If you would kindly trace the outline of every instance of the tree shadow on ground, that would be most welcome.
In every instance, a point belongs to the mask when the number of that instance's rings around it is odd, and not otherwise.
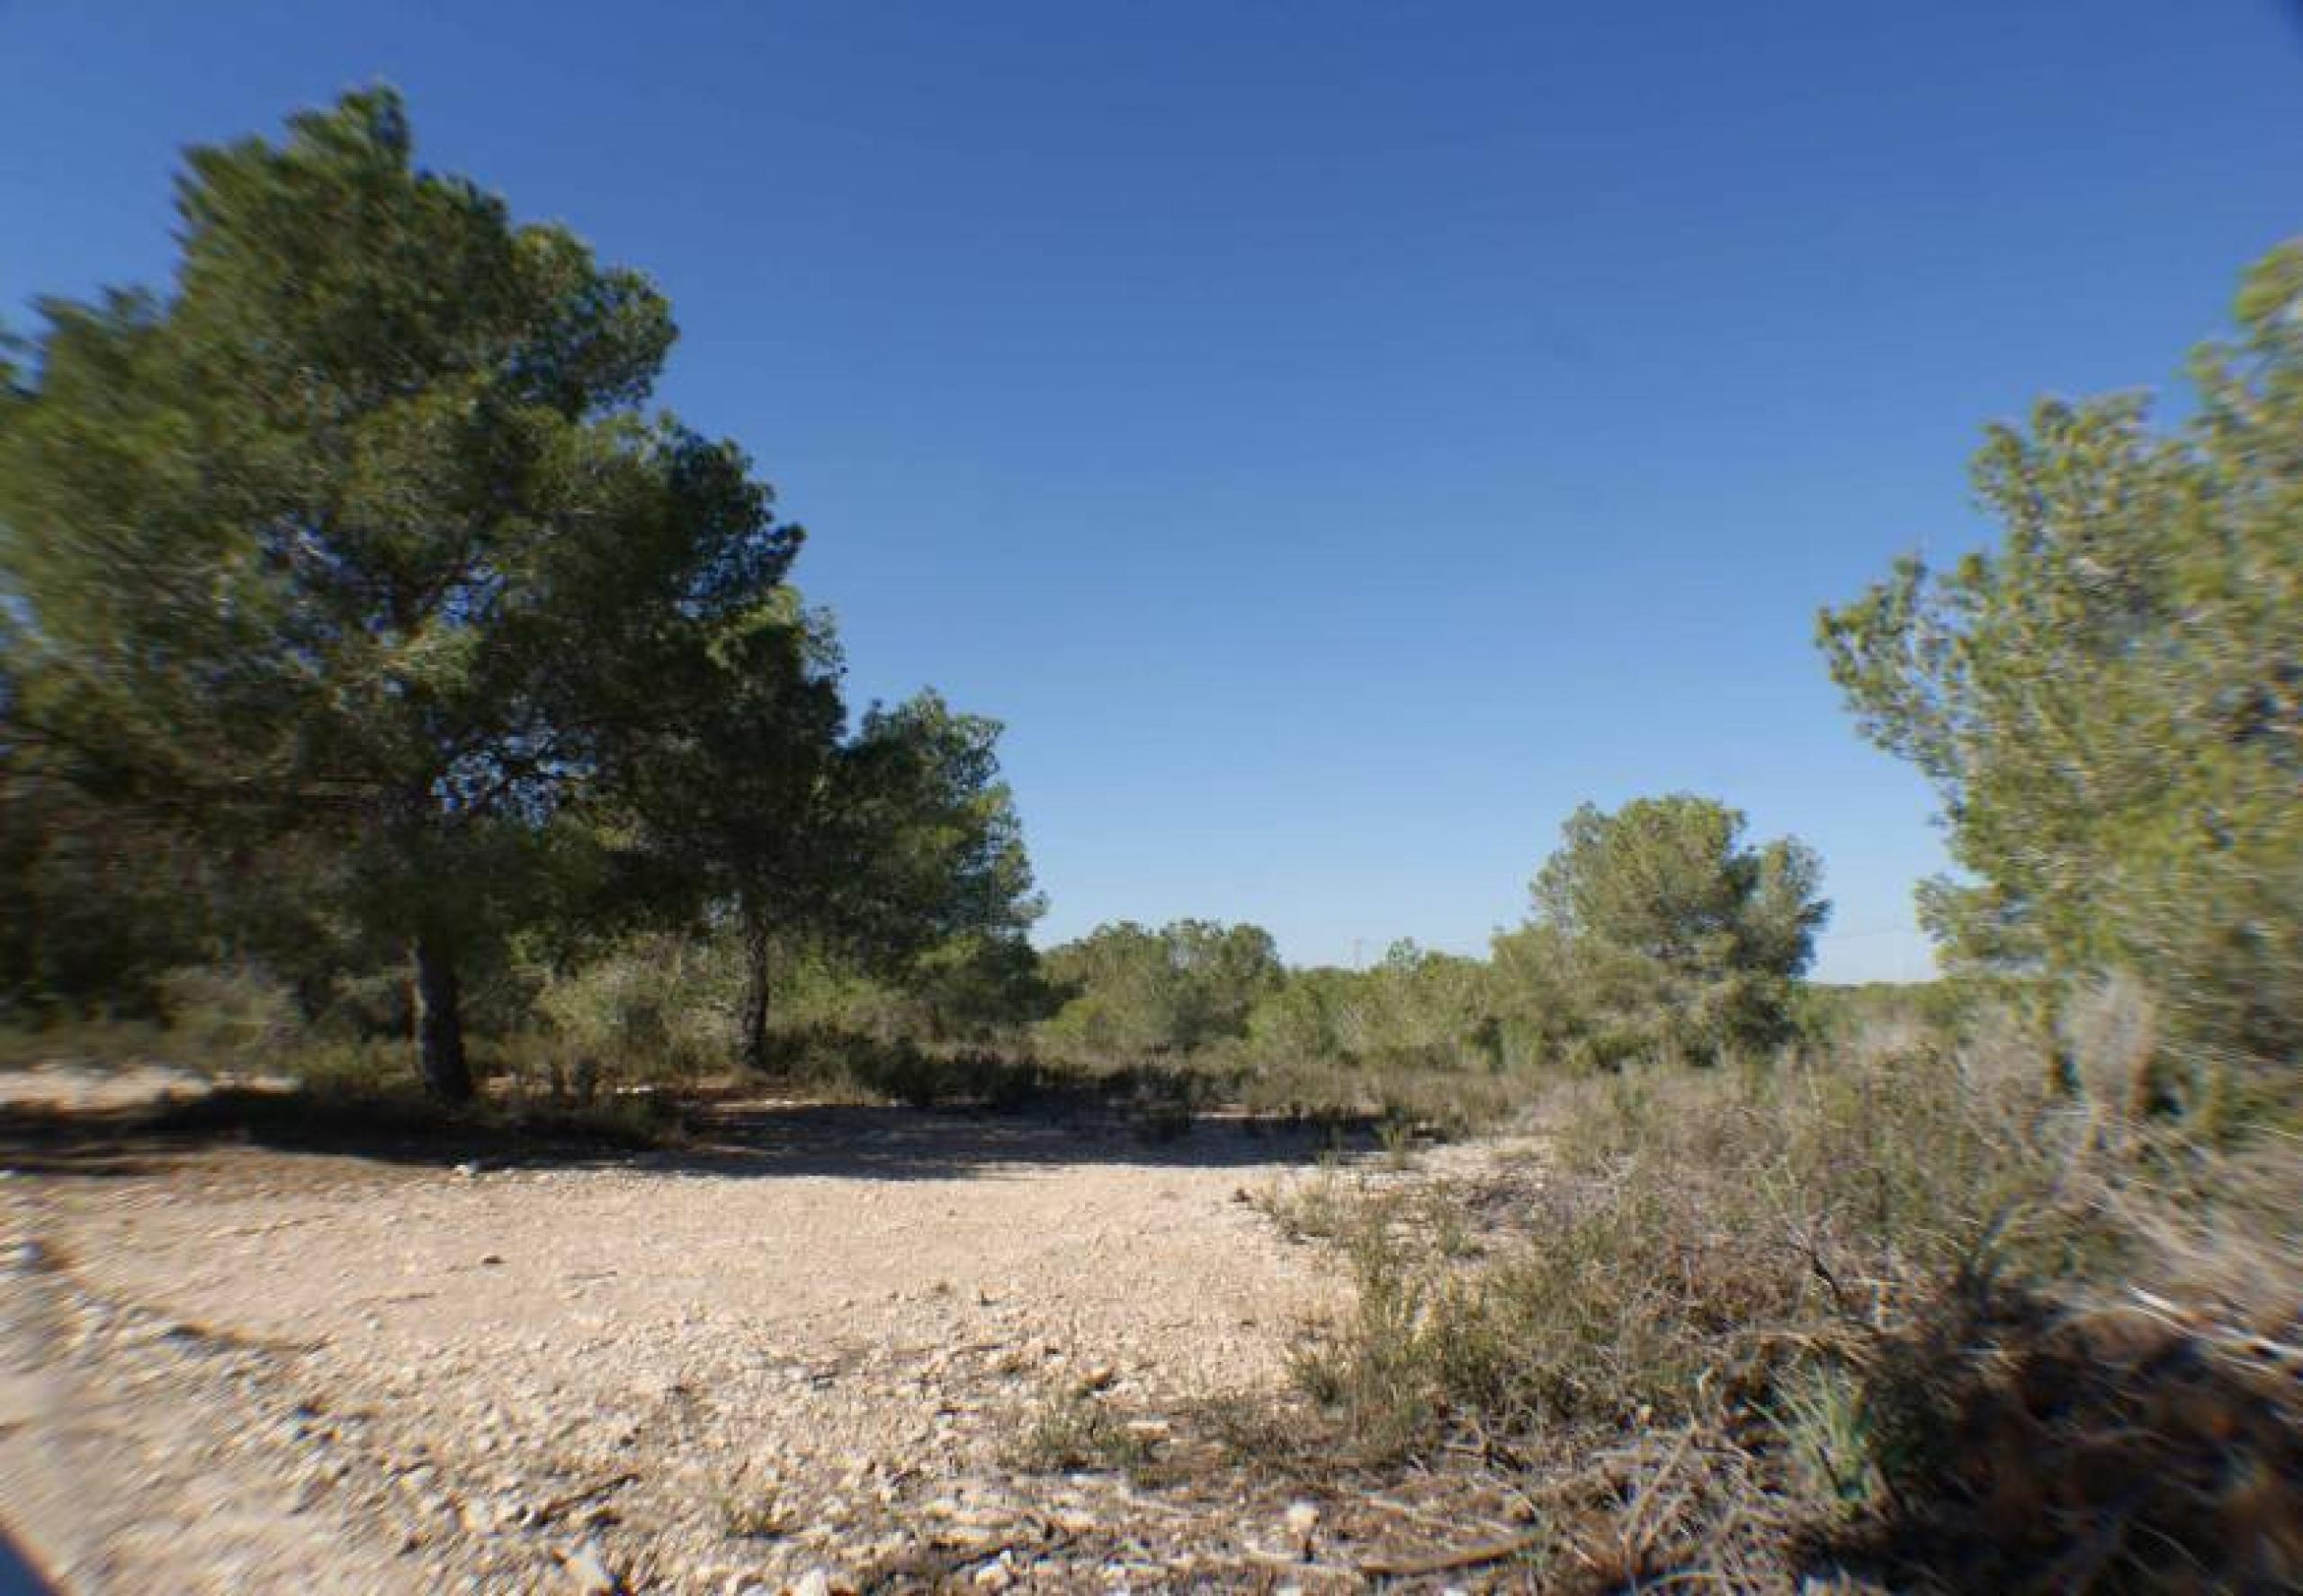
[[[898,1180],[995,1177],[1067,1165],[1097,1164],[1196,1169],[1245,1168],[1369,1150],[1378,1140],[1368,1120],[1253,1116],[1238,1110],[1143,1113],[1137,1106],[1090,1089],[1052,1092],[1023,1104],[936,1107],[838,1103],[728,1094],[655,1094],[640,1112],[508,1112],[497,1105],[458,1114],[410,1096],[330,1097],[282,1089],[224,1088],[141,1105],[98,1109],[14,1105],[0,1109],[0,1167],[30,1175],[98,1178],[160,1174],[189,1159],[245,1150],[351,1159],[415,1170],[595,1169],[716,1178],[829,1177]]]

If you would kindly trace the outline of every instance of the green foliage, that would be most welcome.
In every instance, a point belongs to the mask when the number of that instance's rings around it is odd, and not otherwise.
[[[242,964],[227,966],[184,966],[166,973],[158,982],[162,1006],[174,1036],[190,1045],[195,1056],[229,1058],[242,1068],[275,1063],[308,1039],[304,1019],[291,991],[258,967]]]
[[[1100,927],[1085,937],[1051,951],[1044,960],[1048,978],[1068,999],[1044,1030],[1059,1045],[1126,1054],[1185,1052],[1245,1036],[1257,1002],[1280,989],[1286,976],[1271,936],[1259,927],[1182,919],[1154,931],[1130,921]]]
[[[1866,1032],[1899,1023],[1947,1035],[1953,1033],[1977,1007],[1974,991],[1950,980],[1922,982],[1878,982],[1857,984],[1808,983],[1804,989],[1798,1015],[1802,1036],[1824,1045],[1849,1042]]]
[[[632,729],[619,747],[614,813],[659,875],[729,910],[744,947],[746,982],[735,1034],[741,1062],[757,1071],[771,1066],[770,1008],[792,965],[811,960],[851,979],[917,990],[953,1027],[990,1022],[1002,1001],[1021,1002],[1032,960],[1022,934],[1039,911],[1010,791],[999,778],[997,722],[955,712],[931,691],[891,708],[874,705],[850,735],[838,694],[839,659],[823,616],[760,611],[707,635],[678,662],[685,686],[668,712]]]
[[[624,940],[569,972],[547,973],[533,1003],[537,1015],[567,1046],[576,1063],[607,1079],[691,1078],[721,1068],[729,1055],[736,993],[741,979],[732,948],[723,941],[691,939],[663,933],[647,933]]]
[[[116,806],[93,802],[32,749],[0,747],[0,1012],[31,1016],[101,1009],[147,1014],[158,1003],[156,983],[165,970],[202,957],[208,920],[202,898],[183,889],[196,865],[169,830]]]
[[[305,884],[339,901],[371,936],[417,946],[428,1009],[426,1076],[444,1096],[465,1096],[455,964],[524,921],[576,837],[570,820],[602,777],[620,729],[661,710],[681,639],[754,611],[774,592],[798,546],[735,449],[641,410],[674,334],[667,304],[638,273],[604,268],[562,228],[513,223],[501,200],[415,166],[406,112],[392,94],[373,90],[291,120],[288,139],[193,150],[178,190],[182,255],[172,295],[115,294],[93,306],[47,302],[34,363],[0,410],[0,543],[12,731],[85,791],[130,802],[218,838],[324,838],[328,865]]]
[[[873,707],[842,754],[836,809],[849,845],[839,853],[848,901],[833,926],[834,943],[867,969],[896,968],[942,948],[949,965],[963,965],[985,951],[963,946],[968,939],[1017,940],[1040,912],[1011,793],[999,776],[997,722],[953,711],[931,691],[891,708]]]
[[[882,986],[892,1000],[899,1028],[933,1041],[991,1041],[1053,1015],[1055,1001],[1035,952],[1021,936],[978,929],[961,932],[927,948],[910,962],[899,982]]]
[[[1610,815],[1586,803],[1565,823],[1562,845],[1534,879],[1530,923],[1495,938],[1494,970],[1502,1019],[1522,1049],[1610,1067],[1631,1058],[1661,1054],[1708,1062],[1729,1051],[1767,1049],[1789,1036],[1797,981],[1812,959],[1814,935],[1829,913],[1817,893],[1821,867],[1813,851],[1793,838],[1746,847],[1743,813],[1711,800],[1680,794],[1632,802]]]
[[[1381,964],[1364,973],[1323,967],[1290,973],[1283,985],[1262,999],[1249,1017],[1250,1053],[1260,1062],[1328,1058],[1364,1070],[1389,1072],[1490,1070],[1501,1063],[1487,968],[1479,961],[1423,950],[1407,940],[1390,947]]]
[[[2238,299],[2239,343],[2202,350],[2192,365],[2198,404],[2182,426],[2158,431],[2137,397],[2037,406],[2027,426],[1994,426],[1974,465],[1978,494],[2003,527],[2000,543],[1939,572],[1911,556],[1860,599],[1821,617],[1822,646],[1867,735],[1918,767],[1938,788],[1954,856],[1973,883],[1933,883],[1922,892],[1922,913],[1955,961],[2000,969],[2083,972],[2121,966],[2147,973],[2203,1056],[2290,1057],[2303,1040],[2303,808],[2294,801],[2303,761],[2303,246],[2286,247],[2253,269]]]
[[[598,1045],[650,1045],[632,969],[578,972],[619,930],[731,919],[742,928],[753,982],[739,1032],[757,1054],[775,961],[820,946],[882,979],[920,973],[954,1027],[1013,997],[1030,960],[1021,933],[1036,910],[1011,799],[997,779],[996,726],[925,695],[847,727],[829,621],[805,611],[784,579],[801,543],[740,453],[646,407],[675,333],[668,304],[641,275],[603,265],[564,228],[515,223],[499,198],[417,166],[404,106],[381,89],[291,119],[286,139],[192,151],[178,192],[182,252],[171,291],[46,304],[28,362],[0,365],[0,994],[15,1002],[148,990],[158,970],[194,959],[263,957],[318,1009],[341,977],[409,959],[426,1082],[452,1100],[471,1093],[462,1040],[465,992],[504,998],[510,946],[546,975],[560,1032]],[[246,888],[255,858],[296,879],[292,903]]]
[[[1012,1466],[1030,1474],[1061,1474],[1087,1471],[1137,1475],[1152,1461],[1153,1448],[1148,1434],[1131,1428],[1123,1415],[1094,1392],[1070,1384],[1046,1395],[1038,1404],[1008,1457]]]

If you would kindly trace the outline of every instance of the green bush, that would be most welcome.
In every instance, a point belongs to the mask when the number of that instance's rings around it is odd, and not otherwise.
[[[2289,241],[2247,272],[2236,303],[2237,342],[2203,346],[2189,366],[2197,393],[2180,423],[2155,424],[2141,396],[2039,403],[2025,424],[1992,426],[1972,467],[1978,497],[2003,535],[1940,571],[1909,555],[1859,599],[1820,617],[1819,640],[1865,735],[1923,774],[1940,795],[1950,855],[1967,875],[1923,886],[1920,909],[1956,966],[2088,978],[2123,969],[2152,985],[2170,1032],[2156,1112],[2219,1111],[2228,1125],[2302,1095],[2293,1061],[2303,1044],[2303,806],[2295,800],[2303,742],[2297,659],[2303,659],[2303,548],[2296,507],[2303,492],[2303,243]]]
[[[724,944],[659,934],[631,939],[574,971],[544,979],[534,1005],[553,1036],[565,1045],[567,1064],[614,1080],[688,1080],[726,1069],[734,1048],[733,1008],[741,976]]]
[[[1050,952],[1044,961],[1047,978],[1066,1000],[1039,1031],[1050,1045],[1066,1050],[1127,1055],[1187,1053],[1245,1036],[1257,1002],[1280,988],[1286,978],[1270,934],[1257,927],[1183,919],[1153,931],[1129,921],[1100,927],[1087,937]]]
[[[164,973],[157,983],[161,1006],[169,1030],[201,1059],[222,1068],[261,1068],[277,1062],[304,1041],[309,1034],[294,995],[285,984],[253,964],[181,966]]]

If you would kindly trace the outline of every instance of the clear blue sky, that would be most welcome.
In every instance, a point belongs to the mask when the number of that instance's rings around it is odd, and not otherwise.
[[[469,174],[661,280],[686,330],[662,397],[700,427],[741,439],[812,535],[802,585],[840,614],[859,697],[932,685],[1010,725],[1005,750],[1058,938],[1111,917],[1253,919],[1296,961],[1345,961],[1399,936],[1469,951],[1522,910],[1525,882],[1574,804],[1682,788],[1719,794],[1823,850],[1839,916],[1821,971],[1841,980],[1924,973],[1908,889],[1942,860],[1922,785],[1855,738],[1809,642],[1815,607],[1854,593],[1904,546],[1952,551],[1982,535],[1964,480],[1977,427],[2039,395],[2168,382],[2188,345],[2218,328],[2238,267],[2303,222],[2303,24],[2274,0],[1773,0],[1769,4],[1041,3],[174,0],[0,0],[0,309],[21,325],[29,296],[165,276],[177,146],[276,129],[283,112],[379,77],[408,91],[426,164]]]

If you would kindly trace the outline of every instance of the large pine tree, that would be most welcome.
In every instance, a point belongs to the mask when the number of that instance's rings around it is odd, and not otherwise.
[[[563,228],[515,224],[497,196],[416,166],[403,104],[375,90],[292,120],[287,139],[194,150],[179,187],[182,256],[171,291],[41,306],[44,326],[0,393],[0,647],[9,744],[91,792],[235,838],[322,838],[337,866],[314,881],[372,935],[405,948],[417,996],[420,1068],[428,1089],[452,1101],[471,1094],[459,1004],[459,972],[480,941],[517,921],[568,829],[679,708],[708,639],[795,614],[781,585],[798,544],[739,451],[643,408],[675,333],[667,302],[640,274],[604,267]],[[836,721],[757,717],[820,744]]]

